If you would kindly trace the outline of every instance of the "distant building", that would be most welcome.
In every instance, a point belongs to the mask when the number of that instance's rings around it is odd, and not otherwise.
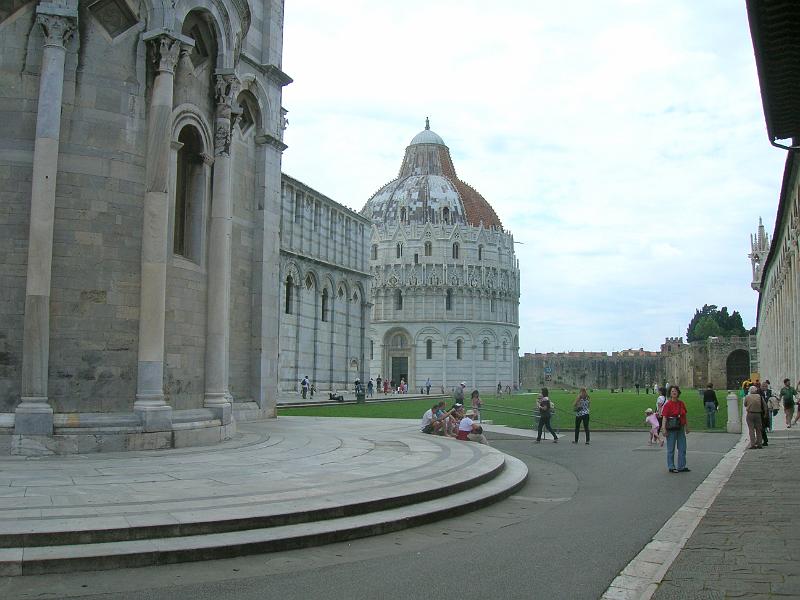
[[[369,266],[374,279],[372,285],[373,316],[369,332],[370,376],[388,378],[398,384],[404,378],[412,390],[418,390],[430,379],[435,389],[449,389],[464,381],[469,389],[494,390],[499,382],[509,386],[518,380],[518,341],[519,265],[515,256],[513,236],[505,229],[489,203],[476,190],[457,178],[448,146],[427,125],[407,146],[398,177],[375,193],[361,212],[372,221]]]
[[[608,354],[603,352],[527,353],[520,360],[521,385],[525,390],[545,386],[576,388],[580,387],[608,389],[633,388],[638,383],[643,387],[666,382],[688,388],[703,388],[710,382],[718,389],[736,389],[749,375],[749,337],[714,337],[688,344],[684,343],[682,337],[669,337],[661,346],[660,351],[650,351],[629,349]]]

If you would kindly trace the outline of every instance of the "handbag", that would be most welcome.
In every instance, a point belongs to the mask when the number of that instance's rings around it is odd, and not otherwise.
[[[666,427],[667,431],[676,431],[681,429],[680,416],[670,416],[666,418]]]

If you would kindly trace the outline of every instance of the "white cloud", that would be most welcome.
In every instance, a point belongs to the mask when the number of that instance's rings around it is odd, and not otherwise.
[[[349,2],[345,5],[313,0],[286,5],[284,68],[296,81],[285,90],[284,104],[290,111],[284,170],[344,204],[359,210],[374,191],[396,176],[405,146],[430,114],[433,128],[449,144],[459,176],[483,193],[515,236],[522,271],[521,350],[606,350],[643,346],[655,349],[665,336],[682,335],[695,309],[708,302],[740,310],[747,326],[754,325],[756,296],[749,287],[748,237],[760,215],[772,227],[785,155],[767,142],[745,10],[730,1],[566,0],[559,2],[497,0],[490,5],[476,1]]]

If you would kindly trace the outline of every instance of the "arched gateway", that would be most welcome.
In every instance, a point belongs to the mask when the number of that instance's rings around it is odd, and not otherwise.
[[[738,349],[730,353],[726,360],[727,389],[737,389],[741,386],[742,382],[749,378],[749,369],[750,365],[749,354],[747,350]]]

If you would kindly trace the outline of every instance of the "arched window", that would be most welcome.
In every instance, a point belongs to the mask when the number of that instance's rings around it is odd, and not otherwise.
[[[377,244],[373,244],[371,250],[371,259],[373,260],[377,260],[378,256],[378,246]]]
[[[303,216],[303,206],[302,197],[301,193],[296,191],[295,194],[294,223],[301,223]]]
[[[403,249],[401,242],[396,245],[396,258],[398,258],[398,259],[402,257],[402,253]]]
[[[448,311],[452,310],[452,290],[448,289],[446,292],[445,305],[446,303],[446,310]]]
[[[442,211],[442,218],[443,222],[449,224],[450,217],[450,213],[449,208],[445,207]]]
[[[414,253],[414,265],[419,264],[419,255],[418,253]]]
[[[285,293],[285,314],[292,314],[293,295],[293,291],[294,285],[293,279],[290,274],[286,279],[285,286],[286,286]]]
[[[400,211],[400,222],[405,223],[407,219],[407,212],[405,207],[402,207]]]
[[[329,296],[327,288],[325,288],[322,293],[321,306],[321,321],[328,321]]]
[[[504,341],[503,344],[502,348],[503,352],[502,357],[503,355],[503,361],[507,361],[507,342]]]
[[[426,342],[426,359],[432,359],[432,350],[433,344],[432,339],[427,339]]]
[[[374,358],[374,341],[372,340],[370,340],[370,360],[373,360]]]
[[[398,310],[402,310],[403,308],[403,296],[401,290],[396,290],[395,295],[395,309]]]
[[[456,343],[456,359],[461,360],[463,357],[463,341],[462,339],[458,339]]]
[[[494,313],[496,310],[496,302],[494,297],[493,296],[490,300],[490,312]]]
[[[206,181],[203,157],[204,148],[199,132],[193,126],[186,126],[181,130],[178,140],[181,146],[177,153],[176,186],[174,224],[174,253],[199,264],[201,256],[201,248],[203,229],[202,220],[205,197]]]
[[[478,249],[478,261],[482,261],[483,250],[483,246],[479,244]]]
[[[482,346],[483,354],[483,360],[485,361],[489,360],[489,344],[488,340],[483,340]]]
[[[427,256],[432,256],[432,243],[430,242],[425,242],[424,247],[424,255]]]
[[[454,259],[458,259],[459,257],[459,252],[460,248],[458,243],[457,242],[452,244],[452,258]]]

